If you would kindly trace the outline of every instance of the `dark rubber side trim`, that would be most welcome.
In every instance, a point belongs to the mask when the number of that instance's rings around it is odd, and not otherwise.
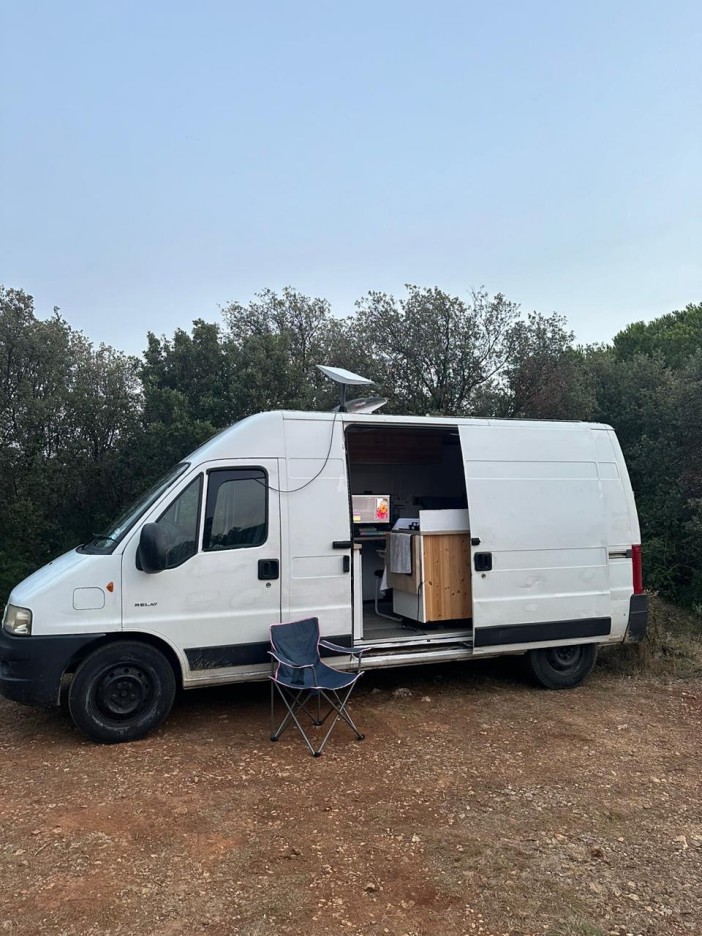
[[[474,647],[496,646],[570,639],[579,639],[597,636],[605,636],[611,634],[611,617],[527,624],[508,625],[493,627],[479,627],[474,630]]]
[[[87,645],[99,640],[104,634],[16,637],[0,629],[0,694],[10,700],[24,704],[43,706],[58,706],[61,679],[66,667],[75,654]]]
[[[185,653],[191,670],[204,670],[238,666],[250,666],[270,662],[270,641],[252,643],[190,648],[186,649]],[[324,639],[342,646],[353,647],[353,641],[352,636],[348,634],[340,636],[325,636]]]
[[[649,610],[648,603],[648,596],[644,594],[632,595],[630,599],[630,604],[628,625],[625,637],[625,642],[641,642],[645,636],[647,628]]]

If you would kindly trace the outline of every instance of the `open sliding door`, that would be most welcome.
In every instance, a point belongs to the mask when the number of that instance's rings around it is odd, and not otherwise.
[[[611,632],[611,618],[604,517],[604,504],[591,430],[581,425],[510,422],[463,426],[460,430],[470,518],[473,597],[474,646],[476,655],[510,647],[517,649],[598,638]]]

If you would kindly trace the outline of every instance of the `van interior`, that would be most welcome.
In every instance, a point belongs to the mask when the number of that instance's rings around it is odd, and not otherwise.
[[[363,620],[362,640],[391,644],[454,641],[469,635],[472,625],[470,542],[466,488],[459,434],[457,428],[370,426],[350,426],[345,433],[355,550],[360,551],[360,570],[362,582]],[[353,506],[367,503],[367,495],[376,495],[382,516],[379,522]],[[399,522],[406,532],[394,536],[401,541],[391,547],[390,532]],[[432,511],[432,532],[425,533],[423,525],[430,517],[422,511]],[[405,548],[405,565],[396,556]],[[442,530],[444,516],[448,532]]]

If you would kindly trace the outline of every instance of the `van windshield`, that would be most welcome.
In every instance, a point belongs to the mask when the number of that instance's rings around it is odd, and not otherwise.
[[[117,545],[132,528],[139,519],[188,468],[190,463],[181,463],[173,468],[158,480],[155,485],[122,512],[112,524],[104,531],[92,534],[89,540],[78,548],[81,552],[94,554],[111,553]]]

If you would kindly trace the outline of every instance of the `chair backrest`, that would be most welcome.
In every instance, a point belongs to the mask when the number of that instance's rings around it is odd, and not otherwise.
[[[320,635],[318,618],[314,617],[294,622],[270,625],[271,643],[274,650],[278,650],[281,655],[300,665],[313,664],[319,661],[319,655],[318,644]]]

